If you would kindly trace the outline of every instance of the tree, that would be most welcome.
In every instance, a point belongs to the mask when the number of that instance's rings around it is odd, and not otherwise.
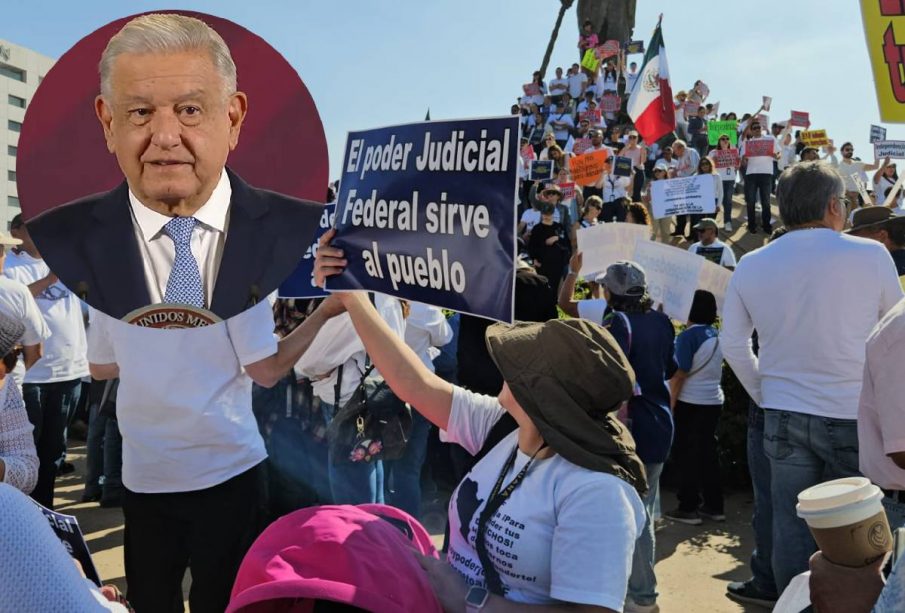
[[[636,5],[637,0],[579,0],[577,8],[578,30],[582,32],[582,25],[586,20],[590,20],[601,42],[608,40],[615,40],[623,42],[631,39],[635,23]]]
[[[551,57],[554,46],[558,36],[559,30],[566,12],[573,4],[575,0],[560,0],[561,4],[555,24],[539,71],[542,79],[543,79]]]

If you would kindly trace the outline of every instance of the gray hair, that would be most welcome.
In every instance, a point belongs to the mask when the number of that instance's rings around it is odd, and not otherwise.
[[[684,140],[680,139],[676,139],[671,145],[673,148],[677,146],[679,146],[687,148],[687,144]]]
[[[123,53],[143,54],[154,53],[172,53],[190,51],[207,51],[216,69],[223,79],[225,96],[230,96],[237,91],[237,77],[236,68],[227,45],[218,33],[202,21],[192,17],[176,14],[153,13],[137,17],[128,22],[121,30],[110,39],[101,57],[99,66],[101,94],[109,99],[111,92],[111,76],[116,58]]]
[[[839,172],[823,160],[798,163],[786,169],[779,178],[776,193],[781,218],[786,226],[793,227],[820,220],[825,217],[829,203],[833,197],[842,198],[845,192],[843,179]]]

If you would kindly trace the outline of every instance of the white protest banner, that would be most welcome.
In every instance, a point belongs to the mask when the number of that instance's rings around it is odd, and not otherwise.
[[[711,175],[697,175],[690,177],[677,178],[651,182],[651,188],[652,206],[654,218],[659,219],[675,215],[713,213],[716,209],[714,179]]]
[[[885,141],[886,139],[887,132],[886,128],[879,126],[875,125],[871,125],[870,130],[870,142],[874,143],[878,141]]]
[[[732,275],[732,271],[724,267],[704,259],[697,286],[697,289],[705,290],[711,292],[715,296],[718,309],[721,313],[725,297],[727,288]],[[731,248],[728,244],[725,248]]]
[[[899,140],[882,140],[874,143],[875,155],[875,159],[893,158],[898,159],[905,159],[905,141]]]
[[[579,251],[583,253],[582,276],[588,280],[592,280],[599,274],[605,272],[607,267],[619,260],[631,260],[634,255],[636,241],[649,241],[651,237],[650,227],[645,225],[616,222],[599,224],[586,228],[581,228],[576,233]]]
[[[648,292],[654,304],[662,304],[664,312],[670,317],[683,322],[687,321],[698,284],[702,268],[705,262],[704,258],[673,246],[648,240],[643,241],[639,240],[636,244],[633,260],[645,270]]]

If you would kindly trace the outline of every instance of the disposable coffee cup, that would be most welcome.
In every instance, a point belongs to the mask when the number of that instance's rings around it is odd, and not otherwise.
[[[892,536],[882,502],[883,492],[864,477],[850,477],[825,482],[806,489],[798,495],[797,513],[807,524],[824,556],[833,563],[851,567],[864,567],[892,549]]]

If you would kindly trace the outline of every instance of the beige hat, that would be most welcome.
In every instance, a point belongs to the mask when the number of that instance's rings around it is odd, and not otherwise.
[[[0,245],[11,246],[16,246],[21,245],[23,241],[19,239],[15,238],[7,232],[0,230]]]

